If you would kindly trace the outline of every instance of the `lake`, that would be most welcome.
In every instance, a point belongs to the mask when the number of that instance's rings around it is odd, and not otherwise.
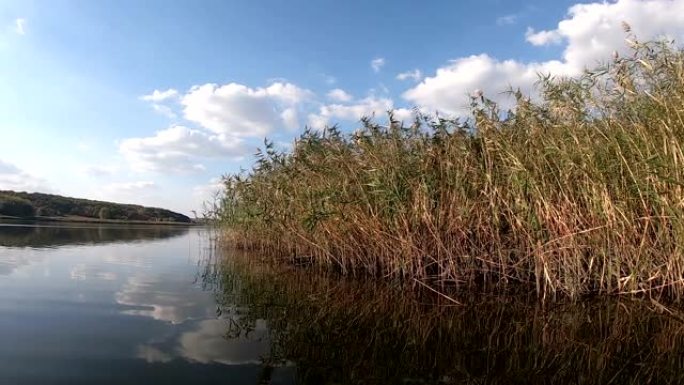
[[[218,252],[212,231],[200,227],[0,223],[0,384],[251,384],[428,383],[457,384],[558,383],[565,384],[684,383],[684,313],[651,300],[615,299],[541,305],[535,298],[471,296],[466,306],[457,306],[430,293],[396,283],[377,284],[310,271],[302,267],[276,267],[261,262],[254,254]]]

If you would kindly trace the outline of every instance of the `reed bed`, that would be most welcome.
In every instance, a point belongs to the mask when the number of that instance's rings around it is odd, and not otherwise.
[[[322,131],[306,130],[288,152],[277,151],[268,141],[251,171],[225,177],[226,190],[217,211],[225,233],[225,244],[255,251],[277,259],[328,267],[349,275],[363,274],[466,288],[483,287],[496,291],[514,287],[528,288],[543,298],[578,297],[590,294],[640,294],[680,301],[684,293],[684,51],[670,42],[630,42],[632,53],[576,78],[541,78],[534,98],[511,90],[516,105],[506,112],[482,95],[473,97],[469,119],[449,119],[417,113],[415,122],[398,122],[390,111],[386,123],[364,117],[358,130],[347,134],[333,126]]]

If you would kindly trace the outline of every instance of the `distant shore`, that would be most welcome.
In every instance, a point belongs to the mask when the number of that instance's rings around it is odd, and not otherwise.
[[[192,222],[153,221],[135,220],[127,220],[105,219],[85,217],[75,216],[53,217],[42,216],[24,217],[17,217],[0,215],[0,220],[28,221],[51,222],[82,223],[105,224],[125,224],[147,225],[194,226],[200,225],[202,223]]]

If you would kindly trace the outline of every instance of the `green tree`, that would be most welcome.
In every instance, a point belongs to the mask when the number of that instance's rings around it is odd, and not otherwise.
[[[35,210],[33,206],[30,201],[21,198],[2,195],[4,196],[0,196],[0,215],[4,215],[18,217],[31,217],[35,215]]]

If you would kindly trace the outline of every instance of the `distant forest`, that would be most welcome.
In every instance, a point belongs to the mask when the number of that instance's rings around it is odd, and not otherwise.
[[[188,223],[192,220],[185,215],[164,209],[147,207],[137,205],[123,204],[66,197],[48,194],[7,191],[0,191],[0,216],[27,218],[46,217],[50,218],[61,217],[77,217],[101,220],[140,221],[163,222],[177,222]]]

